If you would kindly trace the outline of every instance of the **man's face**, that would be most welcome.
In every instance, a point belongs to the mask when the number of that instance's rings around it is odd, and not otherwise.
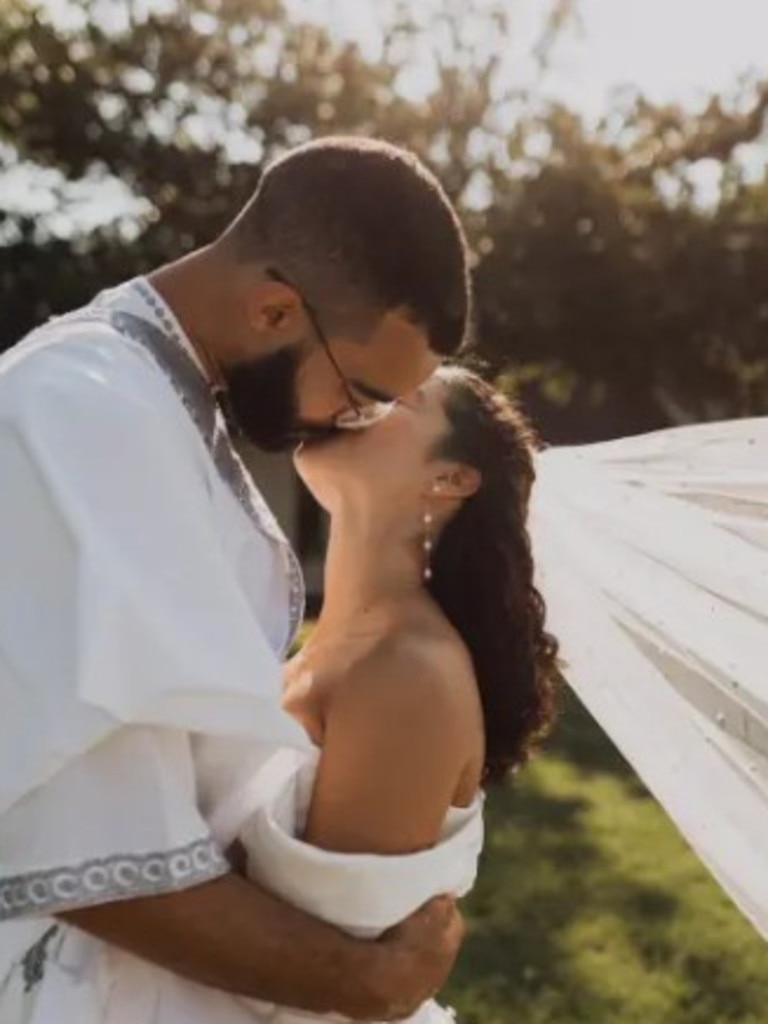
[[[232,411],[245,436],[256,446],[269,451],[287,450],[304,440],[332,436],[339,428],[338,423],[357,407],[366,410],[374,402],[391,402],[415,389],[434,372],[441,360],[430,350],[425,333],[400,312],[391,312],[382,316],[366,343],[341,338],[329,339],[330,355],[311,327],[305,338],[265,356],[230,365],[225,372]]]

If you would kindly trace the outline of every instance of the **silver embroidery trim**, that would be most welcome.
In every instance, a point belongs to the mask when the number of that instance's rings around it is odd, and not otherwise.
[[[222,876],[230,867],[212,838],[198,840],[174,850],[137,855],[123,854],[85,861],[78,865],[13,876],[0,881],[0,922],[23,916],[47,916],[68,909],[119,900],[160,894],[192,886]]]
[[[188,352],[173,322],[151,289],[140,279],[132,285],[160,323],[162,329],[140,317],[97,303],[66,315],[59,320],[86,319],[107,320],[120,333],[147,351],[170,382],[205,443],[220,475],[256,527],[282,550],[289,582],[289,627],[283,653],[287,654],[297,634],[305,613],[306,595],[301,567],[299,561],[234,448],[228,435],[221,412],[213,396],[208,382]]]
[[[222,415],[201,372],[189,355],[173,323],[151,290],[140,280],[133,285],[158,319],[168,339],[176,346],[176,366],[170,366],[166,353],[160,350],[146,330],[152,326],[139,318],[117,313],[111,318],[117,328],[148,349],[160,367],[168,376],[191,417],[198,427],[220,473],[235,495],[240,504],[260,531],[279,546],[283,552],[289,580],[289,629],[283,652],[288,652],[304,616],[306,598],[301,568],[296,556],[233,446],[227,432]],[[138,321],[141,326],[130,330],[131,321]]]
[[[151,289],[140,279],[134,282],[135,288],[160,322],[167,337],[173,341],[200,381],[205,383],[204,397],[199,391],[191,395],[189,386],[184,387],[183,375],[176,373],[169,374],[171,381],[201,432],[220,472],[235,494],[241,505],[263,533],[280,544],[284,552],[289,581],[289,633],[285,646],[286,653],[295,638],[304,615],[306,598],[301,567],[295,554],[257,488],[253,484],[239,456],[235,451],[227,434],[221,413],[200,370],[188,354],[173,322]],[[202,426],[200,414],[201,400],[213,408],[214,426],[213,437],[207,436]],[[147,337],[134,337],[157,357],[161,357]],[[169,368],[163,365],[166,361],[158,358],[158,365],[168,373]]]

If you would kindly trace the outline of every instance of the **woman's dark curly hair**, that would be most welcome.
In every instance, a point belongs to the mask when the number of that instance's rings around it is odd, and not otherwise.
[[[531,428],[515,404],[469,370],[453,367],[440,372],[447,386],[444,408],[451,429],[438,443],[433,456],[473,466],[481,474],[481,486],[460,508],[441,533],[433,555],[430,592],[471,653],[483,709],[486,746],[484,782],[500,781],[508,771],[525,763],[537,741],[546,734],[554,716],[554,690],[558,645],[545,628],[545,604],[534,584],[534,567],[527,524],[528,507],[534,478],[534,452],[539,445]]]

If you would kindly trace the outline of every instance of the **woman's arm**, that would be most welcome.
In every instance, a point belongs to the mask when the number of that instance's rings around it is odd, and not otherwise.
[[[427,650],[422,652],[393,643],[390,648],[377,650],[332,688],[325,703],[323,748],[304,838],[313,845],[336,851],[403,854],[434,846],[463,772],[470,760],[476,716],[470,699],[471,681],[456,678],[455,666],[444,665]]]

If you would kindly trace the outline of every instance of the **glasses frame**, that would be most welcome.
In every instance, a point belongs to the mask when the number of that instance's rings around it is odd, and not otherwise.
[[[364,404],[357,399],[350,383],[334,355],[328,338],[320,322],[319,315],[314,306],[308,302],[300,289],[286,276],[274,268],[268,268],[265,273],[272,280],[291,288],[298,296],[306,315],[315,334],[342,387],[349,410],[337,416],[334,424],[338,429],[355,430],[364,429],[382,420],[394,409],[396,402],[374,401]]]

